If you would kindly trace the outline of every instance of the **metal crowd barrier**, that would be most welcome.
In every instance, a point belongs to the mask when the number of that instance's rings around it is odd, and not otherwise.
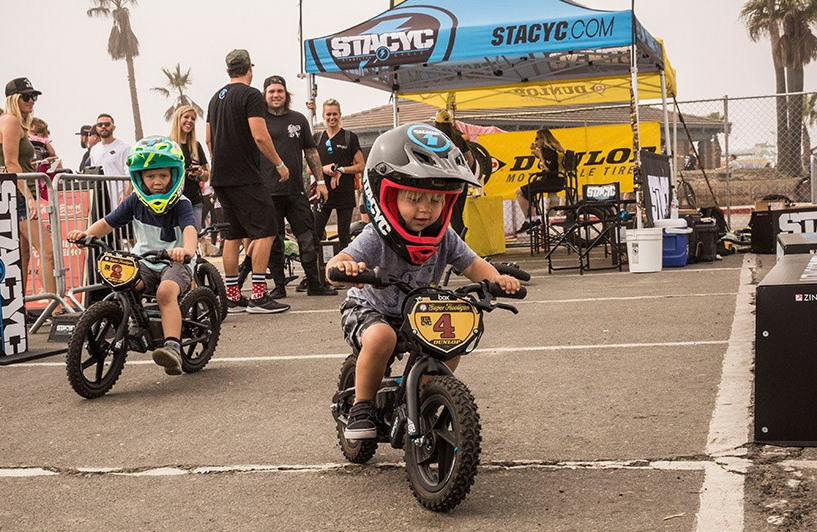
[[[34,242],[29,239],[29,272],[32,283],[30,294],[25,297],[26,302],[50,300],[29,330],[35,334],[60,306],[67,313],[82,312],[87,305],[88,299],[96,290],[105,290],[98,278],[95,265],[98,251],[87,248],[81,250],[66,240],[68,232],[75,229],[83,230],[112,210],[113,204],[118,204],[120,192],[112,203],[110,193],[124,190],[124,183],[129,181],[129,176],[111,176],[65,173],[58,173],[52,181],[45,173],[20,173],[18,178],[34,184],[34,195],[40,208],[40,215],[33,221],[29,212],[29,223],[36,223],[39,230],[39,238]],[[129,249],[133,239],[130,225],[113,231],[106,239],[111,246],[118,249]],[[35,261],[35,247],[37,251],[45,249],[46,253],[36,255],[40,261]],[[47,195],[47,204],[40,189],[41,184]],[[53,280],[47,276],[51,273]],[[50,236],[50,251],[48,242]]]

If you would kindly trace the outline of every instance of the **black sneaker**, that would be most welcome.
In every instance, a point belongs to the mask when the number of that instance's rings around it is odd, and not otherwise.
[[[287,295],[285,287],[280,285],[276,285],[273,290],[269,292],[269,296],[273,299],[281,299],[287,297]]]
[[[306,292],[308,289],[308,283],[306,277],[304,277],[299,283],[296,288],[296,292]]]
[[[182,372],[182,362],[180,353],[176,350],[175,346],[166,343],[164,346],[155,350],[154,351],[152,356],[155,363],[160,366],[164,367],[165,373],[169,375],[180,375]]]
[[[247,311],[248,305],[248,299],[243,295],[236,301],[228,299],[227,304],[227,313],[236,313],[243,312]]]
[[[363,440],[374,439],[377,437],[376,412],[372,401],[361,401],[353,405],[349,413],[349,420],[344,432],[344,437],[348,440]]]
[[[307,296],[334,296],[338,294],[338,291],[330,287],[324,285],[320,285],[316,288],[307,288]]]
[[[284,312],[290,309],[290,306],[285,304],[279,303],[267,294],[257,299],[251,299],[247,307],[247,313],[279,313]]]
[[[527,232],[538,226],[542,224],[540,218],[535,220],[526,220],[522,225],[515,233],[519,234]]]

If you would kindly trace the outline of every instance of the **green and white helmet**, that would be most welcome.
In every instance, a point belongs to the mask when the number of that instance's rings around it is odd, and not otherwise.
[[[185,164],[182,150],[177,143],[164,136],[149,136],[139,141],[130,150],[127,161],[132,186],[141,202],[157,214],[163,214],[177,202],[182,194],[184,171]],[[154,194],[145,186],[141,175],[143,171],[158,168],[169,168],[171,172],[171,183],[167,191],[163,194]]]

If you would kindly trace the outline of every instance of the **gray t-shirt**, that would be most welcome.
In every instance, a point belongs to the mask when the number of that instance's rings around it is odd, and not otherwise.
[[[358,262],[365,262],[368,269],[377,266],[415,287],[439,283],[447,264],[451,264],[456,269],[463,272],[477,257],[476,253],[468,247],[452,229],[448,227],[436,253],[421,265],[415,265],[407,262],[397,255],[376,231],[370,223],[364,229],[362,233],[343,250]],[[366,284],[362,289],[352,288],[348,289],[348,297],[360,300],[364,306],[371,308],[386,316],[395,317],[401,316],[402,306],[405,296],[397,287],[378,289]]]

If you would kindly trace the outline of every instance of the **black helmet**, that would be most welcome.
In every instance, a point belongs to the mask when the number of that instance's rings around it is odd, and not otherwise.
[[[400,126],[385,133],[377,138],[369,154],[363,186],[366,208],[377,231],[400,257],[413,264],[422,264],[435,253],[446,231],[454,203],[466,184],[481,186],[469,168],[462,153],[447,136],[434,127],[419,123]],[[446,200],[440,218],[420,235],[408,230],[397,209],[397,193],[400,189],[445,194]]]

